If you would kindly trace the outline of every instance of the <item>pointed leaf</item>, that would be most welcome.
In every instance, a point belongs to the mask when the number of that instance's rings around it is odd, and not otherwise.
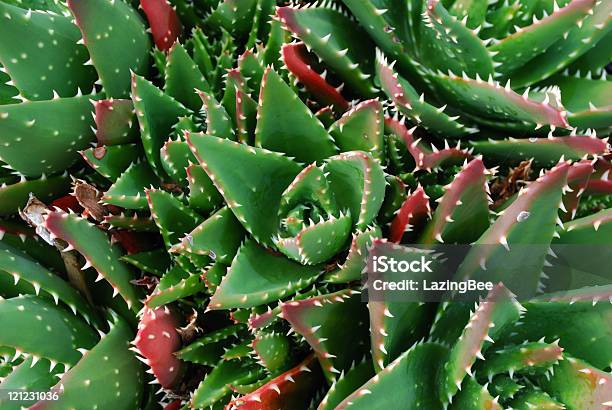
[[[34,410],[57,410],[69,408],[83,408],[87,406],[95,405],[101,408],[109,408],[126,410],[139,407],[142,396],[144,371],[134,355],[128,348],[132,336],[132,332],[127,323],[117,317],[110,330],[93,349],[85,354],[78,364],[63,376],[61,380],[51,391],[58,393],[59,399],[55,401],[41,401],[30,408]]]
[[[93,102],[95,110],[96,136],[100,145],[110,145],[123,144],[136,141],[138,137],[133,126],[134,116],[134,108],[131,100],[119,99],[107,99]]]
[[[87,221],[75,215],[62,212],[50,212],[47,216],[45,222],[45,228],[54,235],[68,243],[85,258],[87,264],[93,267],[114,289],[125,301],[129,308],[139,310],[140,305],[140,291],[130,282],[134,277],[128,266],[120,262],[121,252],[117,245],[113,246],[105,233]]]
[[[243,227],[233,214],[229,208],[224,207],[212,215],[193,230],[185,235],[179,244],[173,250],[177,252],[187,252],[210,256],[213,260],[229,265],[232,261],[243,240],[245,233]]]
[[[260,147],[287,154],[295,158],[299,161],[308,163],[324,159],[336,153],[336,148],[333,141],[320,122],[316,119],[308,108],[274,70],[267,69],[262,80],[257,116],[258,120],[255,135],[255,144]],[[291,110],[286,110],[290,106]]]
[[[91,104],[86,96],[67,98],[0,106],[0,159],[16,171],[27,176],[39,176],[44,173],[55,173],[63,171],[75,163],[79,159],[78,150],[85,149],[94,138],[92,127],[94,123],[91,114]],[[64,121],[68,117],[72,121]]]
[[[74,365],[79,361],[81,354],[75,349],[82,348],[89,349],[97,343],[98,335],[85,321],[51,302],[33,295],[27,295],[4,300],[0,300],[0,310],[5,328],[0,336],[0,345],[13,348],[39,358],[43,358],[64,364],[66,368]]]
[[[145,75],[148,68],[150,44],[142,19],[132,7],[123,1],[109,0],[93,0],[84,2],[77,0],[68,0],[68,5],[75,17],[76,23],[81,31],[84,42],[94,66],[98,74],[107,97],[122,98],[129,96],[130,84],[130,70],[138,74]]]
[[[179,43],[175,43],[170,49],[168,56],[165,72],[165,92],[191,110],[196,112],[202,107],[202,101],[196,93],[196,89],[206,91],[210,88],[204,76],[183,46]]]
[[[378,100],[368,100],[360,103],[347,112],[337,121],[332,126],[329,131],[340,151],[343,152],[357,150],[368,152],[375,158],[382,162],[384,157],[384,142],[383,138],[384,130],[384,126],[382,106]]]
[[[436,242],[455,243],[471,243],[479,238],[489,225],[489,205],[487,192],[488,187],[485,173],[486,169],[481,159],[476,158],[464,166],[451,183],[445,187],[446,191],[442,197],[433,215],[432,220],[427,226],[418,243],[430,244]]]
[[[337,410],[351,409],[356,410],[363,410],[377,408],[407,408],[429,408],[433,409],[442,408],[441,401],[436,390],[436,377],[447,355],[448,348],[435,343],[425,343],[414,346],[405,352],[392,363],[349,396],[336,407]],[[402,386],[401,390],[396,386]]]
[[[175,42],[181,33],[182,29],[182,25],[172,4],[166,0],[140,0],[140,6],[144,12],[147,18],[155,44],[161,51],[168,51]]]
[[[173,245],[179,242],[183,235],[191,231],[202,222],[203,218],[186,206],[178,199],[168,192],[157,189],[146,191],[147,198],[152,216],[162,235],[165,244],[168,249]]]
[[[280,154],[257,148],[253,148],[227,140],[198,134],[191,134],[186,138],[198,159],[236,217],[251,234],[260,242],[266,244],[271,244],[271,237],[277,231],[279,224],[278,209],[282,193],[300,171],[299,165]]]
[[[146,156],[154,172],[161,178],[165,177],[160,158],[160,150],[168,137],[172,130],[172,126],[177,122],[178,117],[187,115],[188,111],[183,105],[164,93],[143,77],[133,75],[132,80],[132,97],[137,116],[140,126],[142,141]]]
[[[352,151],[339,154],[329,159],[324,167],[324,171],[329,173],[328,180],[338,202],[339,208],[349,210],[355,226],[359,229],[365,229],[376,217],[382,205],[384,199],[386,182],[381,165],[369,154],[361,151]]]
[[[87,49],[76,42],[82,38],[79,31],[66,16],[39,11],[25,10],[2,2],[0,6],[0,12],[3,16],[3,23],[0,28],[0,37],[6,40],[0,44],[0,61],[4,69],[22,96],[31,100],[47,100],[53,98],[55,92],[62,97],[71,97],[76,95],[78,89],[88,93],[92,91],[93,85],[97,75],[92,68],[83,64],[89,59]]]
[[[211,299],[209,307],[213,309],[221,309],[256,306],[271,302],[293,294],[298,291],[305,288],[315,281],[321,272],[321,266],[304,266],[292,261],[281,255],[274,254],[262,247],[252,240],[248,240],[239,250],[230,268]]]
[[[328,380],[332,381],[335,377],[334,373],[339,374],[350,369],[353,362],[358,362],[362,360],[368,349],[367,341],[368,335],[368,322],[364,304],[360,300],[359,292],[350,289],[346,289],[338,292],[297,301],[292,301],[282,304],[282,317],[289,322],[293,329],[305,338],[316,354]],[[337,332],[340,328],[343,332]],[[345,320],[350,317],[350,321]]]
[[[143,161],[132,163],[122,175],[121,175],[104,195],[102,200],[106,203],[129,209],[147,209],[147,202],[145,190],[152,186],[159,186],[160,182],[151,169],[148,163]]]

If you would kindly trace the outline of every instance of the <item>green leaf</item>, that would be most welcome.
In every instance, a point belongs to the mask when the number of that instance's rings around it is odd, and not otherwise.
[[[0,106],[0,159],[16,171],[27,176],[39,177],[44,173],[48,174],[61,172],[73,165],[79,158],[78,151],[87,148],[95,138],[92,129],[94,122],[91,114],[92,106],[87,96],[56,99],[46,101],[26,102],[19,104]],[[66,122],[67,117],[72,120]]]
[[[193,230],[198,224],[202,222],[203,218],[195,212],[186,206],[178,199],[171,194],[163,190],[157,189],[153,189],[146,192],[151,214],[162,235],[165,244],[168,249],[181,240],[182,236]]]
[[[245,235],[244,229],[240,223],[235,217],[229,208],[223,207],[199,225],[185,236],[177,246],[173,247],[172,251],[194,253],[200,255],[208,255],[214,260],[226,264],[230,264],[242,242]]]
[[[430,223],[428,223],[418,243],[431,244],[436,242],[453,243],[471,243],[479,238],[489,226],[489,198],[487,192],[488,188],[486,176],[486,169],[481,159],[477,158],[466,164],[449,185],[445,186],[445,193],[441,198]]]
[[[360,293],[349,288],[334,293],[290,302],[282,303],[282,317],[287,320],[295,331],[304,337],[315,353],[327,378],[330,382],[343,371],[347,371],[351,368],[353,363],[360,362],[369,350],[368,338],[369,333],[366,306],[361,300]],[[345,318],[351,318],[348,322]]]
[[[59,400],[40,402],[31,408],[35,410],[57,410],[71,408],[82,408],[94,405],[100,408],[131,409],[139,407],[143,393],[143,386],[144,372],[142,366],[136,358],[133,352],[129,350],[129,344],[133,336],[132,331],[127,323],[117,317],[111,325],[111,329],[100,341],[95,347],[85,354],[78,364],[63,376],[60,382],[51,390],[59,394]]]
[[[84,64],[89,58],[87,50],[77,43],[81,38],[80,32],[72,23],[69,17],[38,11],[27,10],[0,2],[0,13],[3,17],[3,23],[0,27],[0,37],[4,39],[0,44],[0,62],[23,97],[32,100],[48,100],[53,98],[55,93],[62,97],[76,96],[79,89],[88,93],[92,91],[94,82],[97,77],[94,69]]]
[[[147,74],[151,44],[144,23],[139,15],[130,5],[123,1],[111,0],[93,0],[84,2],[77,0],[68,0],[68,4],[81,31],[85,46],[89,52],[91,60],[98,74],[107,97],[124,98],[130,94],[130,72],[142,75]]]
[[[449,71],[460,74],[463,72],[472,77],[479,75],[486,78],[494,72],[492,59],[483,42],[475,33],[447,11],[440,0],[432,0],[427,3],[425,10],[423,24],[421,28],[421,39],[420,44],[422,61],[427,61],[427,65],[434,70],[439,70],[445,73]]]
[[[252,240],[248,240],[239,250],[227,273],[211,299],[209,307],[213,309],[223,309],[243,307],[252,307],[272,302],[291,295],[313,283],[321,272],[321,266],[305,266],[292,261],[281,255],[277,255],[262,247]]]
[[[178,42],[173,45],[168,53],[167,64],[165,70],[165,92],[176,100],[196,113],[201,108],[202,102],[195,90],[209,91],[210,87],[202,73],[195,62],[191,58],[183,46]]]
[[[442,404],[436,389],[437,382],[436,377],[446,358],[448,349],[440,344],[430,342],[413,346],[373,378],[360,387],[337,406],[335,410],[367,410],[377,408],[397,409],[401,408],[414,409],[435,409],[442,408]]]
[[[260,147],[283,153],[293,157],[298,161],[308,163],[322,160],[336,153],[336,148],[332,139],[319,121],[293,91],[274,70],[268,68],[263,76],[260,94],[260,101],[257,113],[258,120],[255,132],[255,144]],[[286,107],[292,107],[291,111],[286,109]]]
[[[271,245],[271,239],[278,229],[279,223],[278,211],[282,193],[300,171],[298,164],[280,154],[258,148],[249,147],[232,141],[199,134],[191,134],[186,138],[198,159],[236,217],[251,234],[261,243]]]
[[[497,72],[511,77],[512,71],[526,64],[533,58],[546,50],[568,32],[590,12],[591,14],[596,0],[575,0],[552,14],[538,21],[534,20],[533,24],[521,29],[487,48],[495,53],[494,60],[503,63],[497,68]]]
[[[31,195],[35,196],[42,201],[50,201],[70,191],[71,181],[67,174],[63,174],[50,177],[28,180],[25,179],[12,183],[0,185],[0,216],[13,214],[25,206]]]
[[[145,190],[153,186],[160,186],[160,181],[152,170],[148,163],[143,161],[132,163],[127,169],[106,192],[103,197],[103,202],[129,209],[146,209],[148,208]]]
[[[350,110],[345,113],[340,119],[335,122],[329,130],[330,135],[333,137],[336,144],[342,152],[357,150],[368,152],[375,158],[382,162],[384,161],[384,122],[382,106],[378,100],[368,100],[360,103]]]
[[[83,268],[93,267],[98,273],[101,278],[106,280],[113,288],[116,294],[123,298],[130,309],[139,310],[140,304],[140,289],[136,288],[131,282],[134,276],[129,267],[119,260],[122,254],[118,245],[112,245],[106,233],[78,215],[57,211],[48,213],[45,222],[45,228],[52,234],[68,243],[85,258],[86,262]]]
[[[370,154],[360,151],[352,151],[339,154],[329,159],[324,167],[324,171],[329,173],[328,178],[331,189],[334,193],[340,209],[349,209],[354,224],[358,229],[365,229],[376,217],[382,205],[384,199],[386,182],[382,167]]]
[[[43,358],[51,360],[55,363],[63,363],[66,369],[76,364],[82,355],[76,350],[82,348],[88,349],[95,345],[98,339],[97,333],[83,320],[51,302],[33,295],[27,295],[4,300],[0,300],[0,313],[5,327],[0,335],[0,345],[13,348],[29,354],[38,359]]]
[[[92,147],[80,152],[82,156],[93,169],[103,176],[113,181],[117,180],[130,165],[142,155],[141,147],[136,144],[124,144],[119,145]]]
[[[181,104],[168,95],[164,93],[143,77],[135,75],[132,76],[132,97],[140,127],[142,141],[146,156],[154,172],[162,179],[166,178],[160,159],[160,150],[171,132],[173,125],[177,122],[179,117],[188,115],[189,111]]]
[[[320,58],[352,89],[358,94],[365,97],[372,97],[377,90],[373,85],[371,68],[374,58],[374,47],[371,43],[367,34],[354,22],[344,14],[330,7],[307,7],[303,8],[291,7],[278,7],[277,16],[287,29],[302,40]],[[360,39],[356,43],[355,39]]]

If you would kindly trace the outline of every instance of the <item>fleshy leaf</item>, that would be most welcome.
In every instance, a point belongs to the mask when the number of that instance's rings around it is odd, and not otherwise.
[[[475,243],[480,246],[471,249],[457,272],[458,277],[484,277],[493,282],[503,281],[512,292],[523,297],[534,294],[538,286],[541,270],[548,252],[548,247],[555,233],[555,225],[558,219],[558,211],[561,206],[562,192],[567,183],[568,163],[561,163],[519,192],[516,199]]]
[[[166,173],[178,184],[184,187],[187,176],[186,168],[197,160],[184,140],[170,140],[166,141],[160,151],[160,158],[162,166]]]
[[[86,48],[76,43],[82,37],[69,18],[62,15],[55,15],[40,11],[25,10],[2,2],[0,6],[4,24],[0,27],[0,37],[6,40],[0,44],[0,58],[3,68],[23,97],[32,100],[47,100],[53,98],[55,93],[62,97],[71,97],[76,95],[78,89],[88,93],[92,91],[93,84],[96,79],[96,73],[92,68],[83,64],[89,59]]]
[[[332,139],[319,121],[286,83],[281,78],[275,71],[269,68],[265,72],[262,82],[259,99],[259,105],[257,113],[257,124],[255,132],[255,144],[260,147],[283,153],[295,158],[299,161],[307,163],[322,160],[336,153],[336,148]],[[288,111],[286,107],[293,107]]]
[[[217,402],[223,403],[223,399],[227,397],[232,391],[230,386],[236,384],[245,384],[254,382],[261,377],[263,370],[260,366],[238,360],[222,361],[217,365],[213,369],[202,381],[195,390],[191,400],[191,406],[194,408],[205,408],[211,406]]]
[[[130,85],[130,72],[145,75],[148,68],[150,44],[146,29],[141,18],[135,10],[125,2],[112,0],[93,0],[84,2],[79,0],[68,0],[68,4],[81,31],[85,45],[90,54],[90,58],[98,74],[107,97],[124,98],[129,95]]]
[[[223,202],[223,198],[204,169],[199,165],[191,165],[186,168],[187,179],[189,186],[189,199],[188,197],[189,206],[195,210],[203,214],[208,214],[214,209],[219,207]]]
[[[128,347],[132,336],[132,332],[128,324],[116,316],[110,330],[95,347],[85,354],[78,364],[63,376],[61,380],[51,391],[58,393],[59,399],[55,401],[41,401],[30,408],[34,410],[57,410],[69,408],[81,408],[89,406],[93,403],[101,408],[127,409],[139,407],[143,391],[143,384],[144,373],[143,368]]]
[[[487,116],[504,120],[515,121],[521,121],[527,124],[533,124],[537,128],[543,125],[548,125],[555,127],[570,128],[567,119],[567,113],[564,109],[550,103],[547,96],[542,102],[528,98],[528,94],[520,95],[512,90],[509,82],[504,86],[490,78],[489,80],[473,79],[464,76],[452,74],[447,75],[439,74],[433,77],[434,81],[447,98],[454,104],[476,115]]]
[[[95,110],[96,136],[100,145],[110,145],[123,144],[136,141],[138,137],[135,132],[135,127],[133,127],[134,113],[134,108],[131,100],[121,99],[106,99],[93,102]]]
[[[181,267],[177,265],[164,274],[158,285],[148,298],[145,303],[149,308],[153,309],[190,296],[203,291],[207,287],[198,274],[190,274],[184,271]]]
[[[559,338],[559,344],[566,352],[573,356],[587,361],[592,364],[604,369],[612,360],[612,353],[608,347],[612,340],[612,332],[606,324],[612,311],[610,304],[600,302],[593,305],[593,299],[598,293],[585,292],[586,299],[581,299],[570,294],[562,298],[546,299],[525,303],[526,312],[520,322],[506,331],[502,338],[507,343],[519,344],[525,341],[537,341],[543,338],[545,342],[552,343]],[[588,339],[583,336],[589,334]]]
[[[431,210],[429,202],[429,198],[422,187],[418,187],[414,192],[410,193],[402,204],[391,224],[389,234],[389,239],[393,242],[399,243],[403,239],[405,232],[409,232],[414,231],[417,227],[422,227],[431,214]],[[415,235],[410,235],[415,239]]]
[[[337,270],[325,275],[325,281],[333,283],[346,283],[359,280],[361,276],[362,272],[366,265],[366,259],[368,254],[367,249],[375,239],[382,236],[382,232],[378,226],[371,226],[362,231],[358,231],[353,234],[347,257]]]
[[[377,57],[377,73],[382,89],[385,93],[393,102],[396,108],[404,115],[416,122],[419,123],[429,130],[438,134],[451,137],[459,137],[466,134],[469,134],[472,130],[456,120],[457,118],[449,116],[443,112],[445,106],[438,108],[425,101],[424,94],[419,95],[414,87],[406,80],[393,71],[393,64],[388,65],[382,54]]]
[[[224,207],[212,215],[193,230],[185,235],[180,244],[174,247],[172,251],[195,253],[201,255],[209,255],[213,260],[229,265],[233,259],[243,240],[245,233],[240,223],[235,217],[229,208]]]
[[[137,144],[123,144],[119,145],[92,147],[80,152],[82,156],[90,166],[103,176],[113,181],[117,180],[132,163],[135,160],[142,155],[140,148]]]
[[[549,47],[542,53],[523,66],[512,73],[515,86],[523,87],[533,84],[558,72],[587,52],[600,41],[605,41],[607,35],[612,27],[612,23],[609,17],[612,12],[612,3],[600,0],[592,9],[593,13],[587,16],[567,33],[567,37],[558,38],[556,43]]]
[[[279,7],[276,12],[279,19],[289,31],[298,37],[309,47],[349,86],[359,94],[365,97],[370,97],[377,91],[372,83],[371,67],[374,57],[373,52],[374,48],[367,35],[360,27],[341,12],[330,7],[303,8],[285,7]],[[361,40],[357,43],[353,40],[359,38]]]
[[[160,182],[151,169],[148,162],[140,162],[132,163],[125,172],[121,175],[104,195],[102,200],[106,203],[130,209],[147,209],[147,201],[145,193],[146,189],[152,186],[159,186]]]
[[[307,287],[321,274],[321,266],[304,266],[288,259],[281,255],[277,255],[262,247],[252,240],[249,240],[241,247],[233,261],[230,268],[212,297],[209,306],[213,309],[245,307],[253,307],[274,301],[293,294],[298,291]]]
[[[180,348],[182,344],[181,338],[176,329],[181,325],[179,317],[175,312],[167,307],[154,309],[146,306],[139,322],[136,337],[133,342],[136,353],[143,356],[145,362],[151,369],[155,378],[163,388],[170,389],[180,380],[183,362],[174,355],[174,352]]]
[[[348,371],[354,362],[360,362],[366,354],[367,349],[368,329],[367,311],[360,299],[359,292],[350,289],[346,289],[338,292],[312,298],[289,302],[282,304],[282,317],[289,322],[294,330],[303,336],[315,352],[326,376],[330,381],[343,371]],[[344,328],[342,332],[336,332],[340,327]],[[350,321],[345,320],[350,317]]]
[[[50,201],[70,191],[70,177],[66,174],[49,177],[42,177],[38,179],[16,179],[16,182],[3,183],[0,187],[0,215],[7,215],[14,214],[26,204],[31,194],[43,201]]]
[[[140,0],[140,5],[146,16],[149,24],[154,41],[158,49],[165,51],[169,50],[181,33],[182,29],[182,25],[175,10],[167,0]]]
[[[468,324],[451,350],[440,377],[439,392],[440,396],[445,403],[450,402],[454,394],[461,388],[461,384],[475,362],[490,345],[489,339],[494,340],[508,327],[518,320],[523,309],[521,305],[513,298],[508,290],[502,285],[497,285],[489,294],[485,300],[480,303],[470,318]]]
[[[556,10],[550,15],[539,20],[534,20],[533,24],[523,28],[487,48],[495,54],[494,60],[502,63],[497,69],[498,73],[510,75],[513,70],[527,64],[529,60],[543,52],[574,27],[574,25],[592,11],[596,0],[573,0],[564,7]]]
[[[196,113],[202,107],[202,101],[196,93],[195,89],[209,91],[209,86],[204,76],[196,64],[191,58],[183,46],[179,43],[175,43],[169,51],[165,73],[165,92],[179,102]]]
[[[57,367],[55,371],[51,371],[45,360],[34,363],[31,356],[13,369],[10,373],[2,382],[3,389],[11,390],[47,391],[56,384],[59,378],[56,373]],[[7,397],[0,399],[0,405],[3,409],[10,410],[19,410],[24,407],[28,407],[35,404],[34,400],[18,400],[11,400],[12,398]]]
[[[206,134],[212,136],[234,140],[236,139],[235,132],[230,119],[229,115],[223,106],[217,101],[212,93],[208,93],[200,90],[199,95],[204,104],[204,109],[206,113]]]
[[[299,410],[306,410],[309,401],[312,396],[322,386],[322,380],[320,366],[312,354],[302,362],[293,368],[271,380],[254,391],[244,396],[232,400],[229,405],[232,408],[238,410],[272,410],[284,408]]]
[[[382,106],[378,100],[368,100],[360,103],[347,112],[337,121],[332,126],[329,130],[330,135],[333,137],[336,144],[342,152],[358,150],[368,152],[375,158],[383,162],[384,144],[383,136],[384,132],[384,124]]]
[[[462,170],[457,174],[452,182],[445,187],[445,191],[433,215],[432,220],[427,226],[418,243],[429,244],[436,242],[455,243],[471,243],[479,238],[489,225],[488,188],[486,177],[486,169],[481,159],[477,158],[465,164]]]
[[[121,261],[128,263],[145,272],[150,273],[156,276],[163,276],[167,269],[169,269],[171,265],[171,261],[168,254],[165,250],[159,249],[158,250],[146,251],[121,257]]]
[[[450,406],[451,410],[459,410],[469,408],[476,410],[503,410],[503,407],[499,404],[497,399],[490,394],[485,386],[481,386],[477,381],[470,377],[469,377],[464,380],[461,389],[454,398]]]
[[[55,99],[46,101],[26,102],[19,104],[0,106],[0,159],[16,171],[27,176],[40,176],[44,173],[55,173],[63,171],[75,163],[79,159],[78,151],[87,148],[89,143],[95,139],[92,129],[94,122],[91,115],[91,104],[86,96],[78,97]],[[64,120],[71,117],[71,121]]]
[[[324,167],[324,171],[329,173],[328,180],[330,184],[330,188],[334,193],[340,209],[349,209],[354,225],[359,229],[365,229],[377,216],[384,199],[386,181],[381,165],[370,154],[360,151],[352,151],[339,154],[328,159]]]
[[[612,384],[612,378],[609,373],[605,372],[593,367],[587,363],[570,357],[566,360],[561,361],[555,369],[550,379],[541,376],[540,384],[542,389],[557,398],[569,408],[596,408],[600,406],[603,408],[608,407],[612,400],[612,391],[610,387]]]
[[[270,333],[260,332],[256,336],[252,344],[252,348],[260,362],[269,370],[274,373],[285,370],[287,369],[291,359],[291,342],[288,336],[274,332]]]
[[[162,235],[165,245],[169,249],[175,244],[179,242],[181,237],[192,230],[202,222],[203,218],[195,212],[186,206],[178,199],[171,194],[163,190],[156,189],[146,191],[148,201],[152,216]]]
[[[52,302],[39,298],[33,295],[27,295],[4,300],[0,300],[0,310],[5,328],[0,336],[0,342],[3,346],[10,347],[29,354],[38,359],[44,358],[57,363],[63,363],[66,369],[76,364],[81,356],[77,349],[83,348],[88,349],[95,345],[98,338],[97,334],[85,321]]]
[[[217,6],[208,17],[205,22],[206,26],[218,28],[222,27],[236,37],[244,37],[248,35],[254,17],[257,0],[225,0],[218,2]]]
[[[129,267],[120,261],[121,253],[118,246],[113,246],[105,233],[87,221],[75,215],[62,212],[50,212],[47,216],[45,222],[45,228],[54,235],[65,241],[81,254],[87,260],[83,268],[92,267],[99,273],[99,278],[107,280],[114,290],[114,294],[119,294],[125,301],[129,308],[139,310],[140,302],[140,292],[130,281],[134,278],[134,274],[130,271]]]
[[[349,107],[349,103],[345,100],[339,90],[327,82],[325,76],[317,72],[311,67],[306,48],[302,43],[283,44],[281,50],[284,62],[288,69],[296,78],[301,83],[324,105],[333,105],[338,111],[344,111]]]
[[[280,154],[258,148],[249,147],[232,141],[199,134],[189,134],[187,140],[198,159],[234,214],[247,230],[260,242],[264,244],[271,244],[271,238],[277,230],[279,225],[278,209],[282,193],[300,171],[299,165]],[[274,175],[273,180],[268,177]]]
[[[358,364],[354,364],[352,368],[339,376],[333,383],[316,410],[332,410],[353,392],[359,388],[374,376],[374,370],[372,366],[372,362],[368,360],[365,360]]]
[[[421,32],[420,47],[423,61],[427,61],[432,69],[444,72],[450,71],[456,73],[464,72],[471,76],[479,75],[484,78],[493,73],[493,63],[490,55],[481,39],[476,34],[448,12],[441,0],[427,0]]]
[[[91,307],[76,290],[55,274],[47,270],[41,265],[28,257],[20,251],[3,242],[0,242],[0,276],[9,275],[15,286],[19,285],[20,289],[23,293],[33,293],[42,297],[56,301],[60,301],[83,316],[87,321],[94,320],[94,312]],[[24,288],[29,286],[29,290]]]
[[[565,136],[563,137],[535,138],[523,139],[489,140],[475,141],[470,144],[474,147],[474,152],[484,155],[488,159],[496,159],[500,161],[517,163],[527,158],[533,158],[535,164],[542,166],[550,166],[555,164],[563,157],[569,160],[578,160],[587,155],[599,155],[604,153],[606,149],[606,142],[595,137],[583,136]]]
[[[143,77],[133,75],[132,80],[132,97],[140,127],[142,141],[146,156],[154,172],[162,179],[165,177],[160,158],[160,150],[170,134],[172,130],[172,126],[177,122],[177,117],[188,115],[188,110],[181,104],[168,95],[164,93]]]
[[[351,409],[362,410],[377,408],[404,408],[408,402],[416,407],[429,408],[442,408],[442,404],[436,389],[436,378],[447,356],[447,347],[434,343],[426,343],[416,345],[409,349],[383,370],[350,395],[335,408],[339,410]],[[403,386],[399,390],[397,386]]]

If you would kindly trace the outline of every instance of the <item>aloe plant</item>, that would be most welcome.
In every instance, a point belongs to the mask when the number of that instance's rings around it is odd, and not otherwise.
[[[49,391],[58,395],[53,401],[0,401],[2,409],[241,409],[524,409],[537,408],[598,409],[612,407],[610,285],[576,288],[562,295],[541,294],[555,281],[549,266],[557,246],[610,244],[612,237],[612,159],[607,139],[612,127],[610,91],[606,67],[610,60],[611,3],[601,0],[524,1],[390,0],[300,2],[294,5],[272,0],[106,0],[70,1],[0,0],[0,327],[0,390]],[[362,300],[362,281],[369,256],[391,252],[409,258],[414,248],[399,245],[435,246],[441,244],[474,244],[457,273],[460,277],[501,281],[506,268],[522,271],[521,284],[539,296],[521,301],[501,283],[473,307],[460,302],[428,303]],[[534,244],[529,254],[517,257],[516,248]],[[592,256],[598,264],[608,263],[602,255]]]

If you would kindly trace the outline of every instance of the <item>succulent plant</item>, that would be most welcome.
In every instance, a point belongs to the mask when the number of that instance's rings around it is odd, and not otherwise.
[[[290,3],[272,0],[0,0],[0,390],[49,391],[56,400],[11,401],[0,395],[2,409],[378,409],[600,409],[612,406],[612,295],[609,282],[547,295],[555,285],[550,266],[558,246],[612,244],[612,156],[607,138],[612,128],[612,102],[607,72],[611,57],[611,2],[603,0],[457,1],[346,0]],[[498,284],[474,306],[458,301],[434,303],[362,300],[362,281],[371,255],[414,257],[417,246],[431,247],[442,244],[473,244],[457,273],[458,277],[492,280]],[[538,295],[525,301],[513,294],[502,273],[509,268],[522,272],[518,285]],[[593,265],[605,271],[606,255],[591,255]],[[515,251],[531,244],[528,254]]]

